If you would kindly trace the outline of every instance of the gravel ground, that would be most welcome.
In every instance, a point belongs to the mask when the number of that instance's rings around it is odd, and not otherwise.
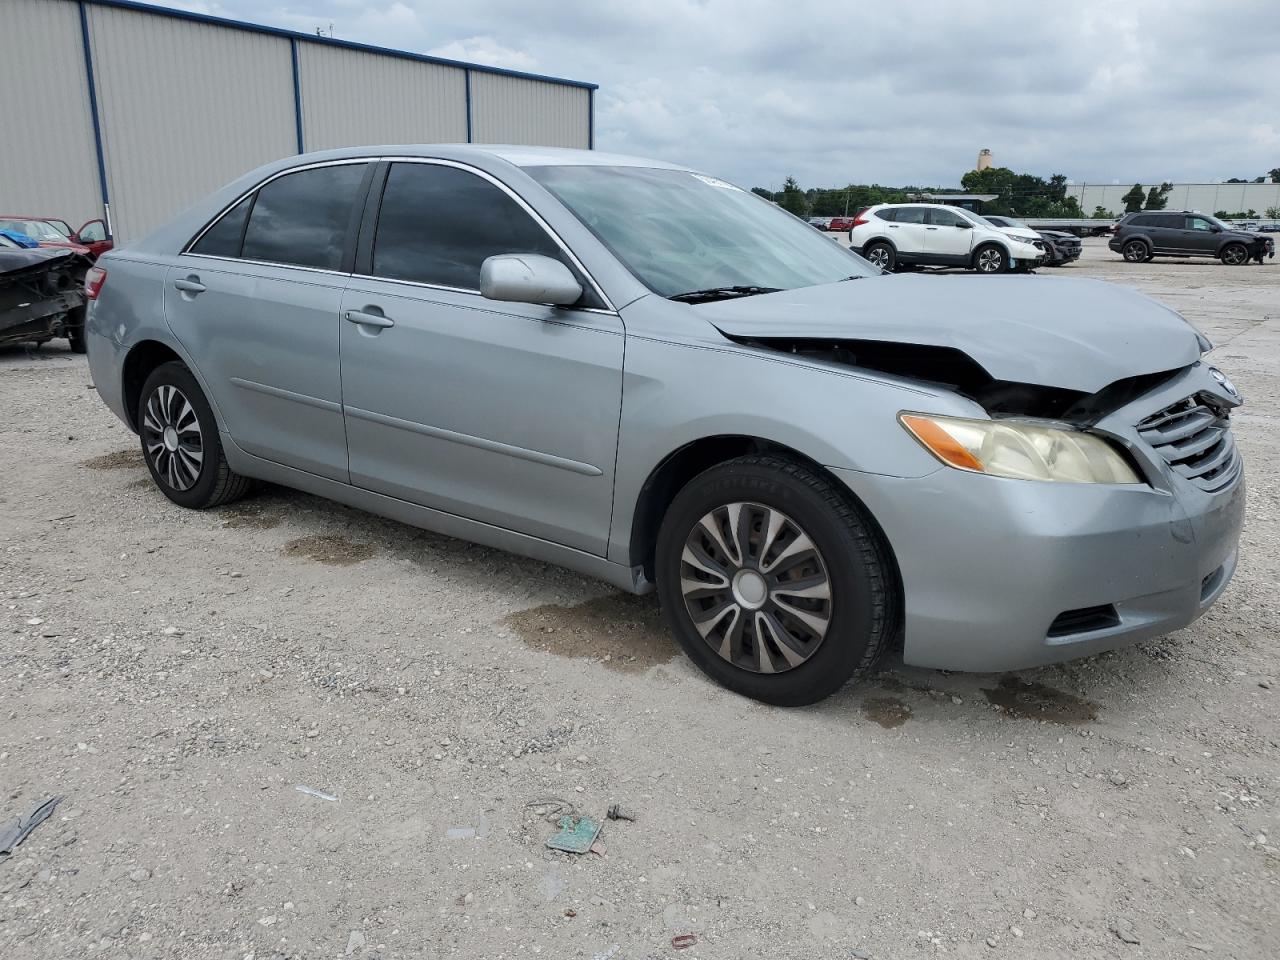
[[[1190,629],[1134,649],[1015,676],[955,675],[889,665],[878,679],[805,710],[770,709],[719,690],[701,677],[659,627],[655,600],[628,597],[564,570],[451,540],[282,489],[207,514],[179,510],[153,489],[130,435],[96,398],[84,362],[55,341],[36,353],[0,349],[0,595],[4,604],[0,667],[0,822],[60,793],[63,803],[0,868],[0,956],[16,958],[532,957],[879,958],[929,957],[1272,958],[1280,941],[1280,668],[1277,664],[1278,440],[1280,264],[1231,269],[1212,261],[1126,264],[1090,240],[1084,260],[1059,272],[1128,283],[1185,313],[1219,344],[1215,356],[1249,399],[1236,422],[1252,485],[1241,567],[1222,601]],[[637,819],[604,823],[601,854],[559,854],[543,847],[553,828],[526,803],[554,797],[596,816],[622,802]],[[697,942],[678,954],[670,941],[687,933]]]

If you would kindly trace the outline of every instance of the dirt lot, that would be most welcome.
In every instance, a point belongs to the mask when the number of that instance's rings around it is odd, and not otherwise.
[[[1272,958],[1280,947],[1280,701],[1278,566],[1280,428],[1280,263],[1231,269],[1214,262],[1125,264],[1091,240],[1084,261],[1059,272],[1131,284],[1183,312],[1219,344],[1215,356],[1249,399],[1236,423],[1252,486],[1241,568],[1222,602],[1189,630],[1131,650],[1017,676],[951,675],[890,665],[875,682],[803,711],[767,708],[719,690],[699,676],[659,627],[655,600],[630,598],[563,570],[436,536],[282,489],[209,514],[181,511],[153,489],[132,438],[96,398],[85,363],[56,342],[37,352],[0,350],[0,591],[4,604],[0,667],[0,822],[60,793],[64,802],[0,868],[0,956],[7,958],[541,957],[862,958],[963,957]],[[638,819],[604,823],[602,855],[553,854],[542,845],[554,828],[525,804],[556,797],[596,816],[620,802]],[[670,941],[686,933],[698,942],[677,954]]]

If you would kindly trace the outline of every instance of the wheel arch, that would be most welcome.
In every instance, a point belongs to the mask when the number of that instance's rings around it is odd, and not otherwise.
[[[698,474],[717,465],[744,455],[769,453],[793,459],[831,482],[853,502],[879,536],[890,564],[897,589],[898,603],[902,604],[902,580],[894,548],[877,519],[862,501],[822,464],[797,449],[769,439],[743,434],[721,434],[692,440],[668,454],[650,472],[639,492],[632,514],[629,548],[629,563],[642,569],[647,580],[655,582],[655,552],[659,529],[668,508],[679,491]]]
[[[882,235],[877,235],[865,241],[859,249],[859,252],[863,254],[873,245],[878,243],[882,243],[893,249],[896,255],[898,251],[896,244],[890,237]]]

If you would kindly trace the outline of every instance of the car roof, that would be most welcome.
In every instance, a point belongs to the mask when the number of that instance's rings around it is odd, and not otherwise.
[[[496,158],[518,167],[553,166],[621,166],[684,170],[692,168],[660,160],[591,150],[524,145],[439,143],[435,144],[395,144],[352,146],[299,155],[288,158],[287,167],[326,160],[380,156],[422,157],[426,158],[441,157],[463,161]]]

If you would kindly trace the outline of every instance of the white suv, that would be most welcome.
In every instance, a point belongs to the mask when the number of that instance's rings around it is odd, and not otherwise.
[[[1041,264],[1046,254],[1043,241],[1029,229],[998,229],[978,216],[962,208],[940,204],[883,204],[869,207],[857,216],[851,231],[851,247],[874,265],[886,270],[912,265],[960,266],[988,273],[1029,270]]]

